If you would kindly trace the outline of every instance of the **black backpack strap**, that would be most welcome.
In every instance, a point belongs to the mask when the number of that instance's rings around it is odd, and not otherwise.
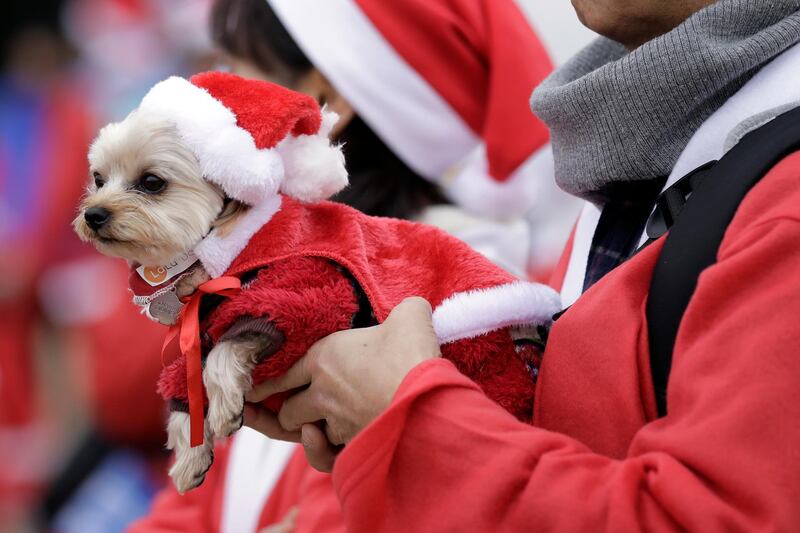
[[[658,206],[648,226],[648,235],[652,238],[659,236],[657,232],[670,230],[654,271],[646,307],[649,338],[650,362],[659,417],[667,412],[666,393],[675,341],[682,317],[696,286],[700,273],[715,262],[720,243],[743,198],[756,183],[783,158],[800,148],[800,108],[796,108],[778,117],[743,137],[724,157],[715,164],[702,167],[666,190],[659,199]]]

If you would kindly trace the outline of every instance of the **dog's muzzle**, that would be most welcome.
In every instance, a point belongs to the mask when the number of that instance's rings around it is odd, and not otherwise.
[[[97,231],[111,220],[111,212],[105,208],[99,207],[94,207],[87,209],[84,213],[84,218],[87,224],[92,230]]]

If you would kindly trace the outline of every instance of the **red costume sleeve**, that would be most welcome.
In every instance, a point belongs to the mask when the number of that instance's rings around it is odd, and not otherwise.
[[[668,417],[642,424],[619,459],[600,454],[568,435],[520,423],[486,397],[448,361],[437,360],[420,365],[407,376],[389,408],[346,447],[335,465],[334,480],[349,531],[594,531],[677,530],[710,531],[800,530],[800,452],[800,393],[797,355],[800,351],[797,318],[800,314],[800,219],[796,214],[800,155],[795,155],[762,180],[763,188],[737,214],[720,249],[718,262],[703,273],[679,332],[670,380]],[[594,389],[574,390],[548,402],[591,405],[591,398],[613,395],[599,379]],[[603,336],[588,320],[577,328],[554,328],[550,343],[556,335],[583,335],[586,343]],[[622,369],[624,360],[635,357],[635,348],[621,345],[607,348],[595,343],[597,354],[614,353]],[[544,358],[558,357],[563,372],[574,354],[546,352]],[[625,400],[652,403],[652,398]]]
[[[286,340],[280,349],[257,366],[252,373],[255,385],[267,378],[281,375],[310,348],[314,342],[336,331],[350,328],[358,307],[354,286],[339,267],[326,259],[302,257],[282,261],[261,270],[253,280],[247,281],[241,293],[222,302],[203,325],[213,341],[218,341],[233,324],[243,318],[253,317],[273,324]],[[164,399],[186,400],[186,369],[184,357],[179,357],[164,369],[159,380],[159,391]],[[280,405],[271,401],[270,406],[276,408]]]
[[[354,286],[343,271],[331,261],[318,258],[295,258],[279,262],[261,270],[251,284],[237,296],[225,302],[214,312],[208,331],[213,339],[219,339],[237,319],[249,316],[270,320],[284,336],[285,342],[279,351],[257,366],[253,373],[253,379],[256,384],[267,378],[283,374],[294,362],[304,355],[313,343],[331,333],[351,327],[353,317],[358,309]]]
[[[346,531],[341,512],[341,507],[332,483],[331,476],[314,470],[306,462],[305,467],[306,471],[299,496],[299,511],[296,519],[294,533],[342,533]],[[301,448],[298,453],[303,453]]]

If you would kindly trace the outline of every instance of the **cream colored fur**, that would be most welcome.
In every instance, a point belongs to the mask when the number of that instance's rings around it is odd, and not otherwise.
[[[90,174],[98,173],[105,182],[102,188],[90,185],[74,223],[75,230],[83,240],[91,242],[104,254],[120,257],[146,265],[159,265],[192,248],[207,234],[223,207],[224,194],[218,187],[204,180],[195,157],[178,136],[177,130],[168,122],[138,110],[121,122],[111,124],[102,129],[89,151]],[[82,213],[90,207],[103,207],[111,212],[112,221],[96,233],[87,226]],[[153,174],[167,181],[166,189],[160,194],[150,195],[134,190],[133,186],[144,174]]]
[[[221,437],[229,436],[241,427],[244,404],[244,396],[252,387],[251,373],[258,361],[254,358],[263,348],[263,343],[253,339],[238,339],[221,343],[212,350],[206,360],[203,375],[204,382],[209,398],[214,397],[216,401],[210,402],[206,421],[214,434]]]
[[[175,486],[179,493],[183,494],[187,491],[200,485],[203,481],[208,470],[213,462],[213,436],[207,424],[205,424],[203,444],[194,448],[190,446],[190,422],[188,413],[174,411],[170,414],[167,426],[167,448],[175,452],[176,460],[168,472]]]
[[[105,182],[101,188],[90,184],[73,225],[81,239],[93,243],[100,252],[148,266],[161,265],[178,255],[193,249],[213,228],[218,235],[231,232],[250,208],[236,201],[224,203],[225,197],[219,186],[206,181],[192,152],[181,139],[172,123],[137,109],[122,121],[103,127],[89,151],[90,175],[99,174]],[[204,373],[209,403],[209,414],[204,427],[205,439],[201,446],[191,448],[189,414],[177,411],[171,413],[167,427],[167,447],[175,452],[176,460],[169,473],[178,491],[183,493],[199,485],[213,462],[213,437],[226,437],[241,426],[244,396],[251,388],[250,373],[263,343],[250,338],[229,340],[218,344],[209,355]],[[188,296],[210,277],[201,266],[179,283],[177,289],[179,296]],[[96,232],[86,225],[83,212],[92,207],[103,207],[112,213],[110,220]],[[146,194],[133,188],[146,173],[155,175],[168,182],[162,193]]]

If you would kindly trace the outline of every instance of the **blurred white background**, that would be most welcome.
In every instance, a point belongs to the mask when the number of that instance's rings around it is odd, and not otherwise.
[[[569,57],[582,48],[597,35],[580,24],[569,0],[517,0],[530,19],[551,55],[557,65],[563,64]]]

